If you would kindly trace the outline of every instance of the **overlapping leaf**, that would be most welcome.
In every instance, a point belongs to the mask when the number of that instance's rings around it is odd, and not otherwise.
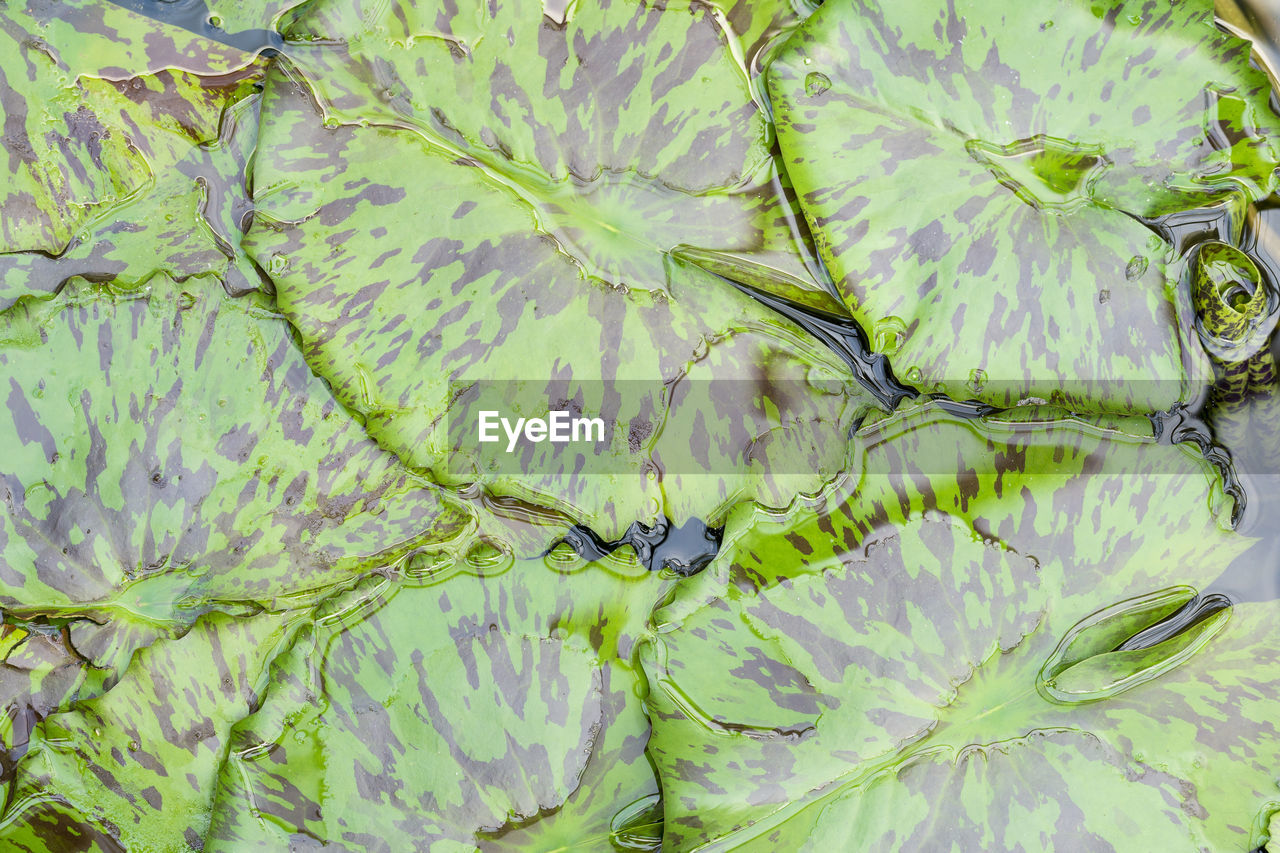
[[[398,838],[430,849],[598,849],[608,846],[615,817],[627,804],[653,797],[657,784],[644,751],[648,729],[639,701],[635,675],[625,662],[653,603],[670,583],[631,560],[612,558],[591,566],[560,550],[545,561],[490,562],[475,549],[467,554],[441,555],[432,572],[404,578],[401,587],[364,602],[363,609],[327,616],[276,665],[262,708],[236,727],[231,758],[220,779],[216,816],[206,850],[227,850],[320,843],[337,850],[396,850]]]
[[[289,41],[288,53],[312,83],[329,118],[347,123],[382,123],[412,128],[432,139],[467,150],[467,155],[518,187],[537,213],[539,228],[555,238],[588,274],[633,288],[662,289],[662,252],[684,243],[715,251],[737,272],[819,289],[827,277],[815,262],[786,180],[769,157],[772,130],[759,110],[758,78],[764,52],[812,10],[808,3],[579,3],[574,0],[507,0],[478,7],[435,2],[309,3],[296,11],[282,29]]]
[[[1269,106],[1267,77],[1249,65],[1248,44],[1214,28],[1212,3],[1194,1],[1166,8],[1135,2],[1018,5],[856,2],[825,6],[802,26],[770,66],[769,82],[784,160],[821,251],[851,311],[869,328],[884,322],[897,328],[892,348],[897,373],[920,385],[1007,406],[1031,395],[1090,410],[1147,411],[1167,408],[1188,394],[1187,382],[1205,375],[1167,246],[1139,219],[1197,207],[1245,204],[1271,193],[1280,156],[1280,119]]]
[[[844,462],[844,434],[867,406],[860,389],[840,379],[844,369],[820,344],[707,272],[647,247],[660,279],[642,279],[663,295],[618,290],[589,275],[544,232],[522,193],[473,161],[432,147],[422,136],[401,129],[325,127],[311,105],[281,77],[272,77],[264,106],[264,126],[255,168],[255,192],[261,218],[245,242],[276,284],[279,305],[301,336],[305,357],[347,406],[363,415],[370,434],[410,464],[451,482],[480,480],[496,490],[518,492],[567,511],[610,538],[660,509],[677,521],[711,517],[741,496],[743,478],[794,474],[811,491]],[[475,410],[464,407],[454,391],[478,382],[499,385],[521,379],[614,424],[604,446],[576,447],[559,457],[528,457],[521,470],[485,476],[466,465],[478,447]],[[682,378],[701,388],[700,440],[711,456],[692,464],[689,432],[661,429],[671,383]],[[698,493],[667,491],[650,473],[705,471],[715,480]],[[799,483],[778,480],[754,488],[764,498],[787,503]],[[780,428],[794,436],[767,453],[759,439]],[[625,228],[616,235],[624,246],[632,240]],[[666,450],[662,469],[652,460]]]
[[[75,274],[135,288],[157,271],[182,279],[204,273],[220,274],[232,293],[258,288],[262,280],[238,248],[241,228],[249,207],[244,175],[256,132],[256,85],[263,69],[250,55],[156,23],[112,4],[66,3],[54,10],[39,3],[0,9],[4,88],[2,103],[9,163],[0,191],[5,213],[0,242],[0,253],[0,305],[6,306],[26,293],[52,291]]]
[[[1016,423],[985,433],[974,425],[899,421],[881,425],[871,441],[862,488],[818,508],[746,529],[719,566],[725,587],[708,580],[669,607],[645,656],[654,729],[651,745],[667,802],[666,843],[676,849],[928,848],[951,843],[1001,849],[1042,846],[1109,849],[1152,843],[1165,848],[1246,849],[1255,817],[1275,797],[1276,723],[1259,680],[1277,667],[1269,605],[1240,606],[1150,650],[1107,657],[1113,647],[1186,600],[1191,591],[1170,594],[1159,607],[1133,600],[1179,584],[1203,590],[1249,542],[1219,527],[1206,510],[1213,495],[1204,467],[1180,450],[1104,439],[1068,424],[1037,420],[1033,432]],[[1119,636],[1096,617],[1084,637],[1099,647],[1080,669],[1041,672],[1060,640],[1093,613],[1126,602]],[[1052,701],[1039,691],[1053,678],[1075,699]]]
[[[311,374],[294,347],[283,322],[253,299],[226,299],[216,287],[185,291],[169,280],[155,280],[148,296],[125,299],[83,282],[69,285],[52,301],[25,302],[4,316],[0,358],[7,380],[7,416],[0,425],[9,454],[3,467],[4,512],[0,519],[0,600],[6,608],[49,613],[97,613],[104,619],[184,625],[209,606],[279,608],[294,595],[315,591],[391,562],[422,544],[456,535],[466,518],[374,445]]]
[[[266,613],[248,619],[217,614],[201,621],[181,639],[161,641],[141,650],[114,690],[43,720],[8,792],[4,815],[4,840],[12,849],[28,851],[62,851],[73,838],[101,838],[96,850],[200,849],[210,820],[210,806],[218,770],[226,756],[228,734],[233,723],[249,713],[263,691],[267,665],[286,645],[296,629],[297,617]]]

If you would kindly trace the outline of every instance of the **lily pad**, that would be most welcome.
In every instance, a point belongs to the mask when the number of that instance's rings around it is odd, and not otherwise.
[[[261,287],[261,278],[238,247],[249,206],[245,175],[256,134],[256,99],[263,67],[249,55],[207,42],[108,4],[67,4],[53,17],[41,8],[2,10],[5,65],[1,71],[7,84],[0,110],[5,120],[10,167],[0,189],[5,215],[0,238],[1,307],[28,293],[50,293],[76,274],[122,287],[137,287],[158,271],[182,279],[205,273],[220,274],[230,292],[241,292]]]
[[[236,726],[230,760],[223,770],[206,850],[239,850],[249,846],[278,847],[317,842],[340,849],[394,849],[391,840],[434,849],[562,849],[578,845],[608,848],[613,819],[629,803],[655,796],[658,784],[644,751],[648,733],[635,672],[626,662],[653,603],[671,583],[630,559],[612,557],[592,565],[566,554],[478,570],[474,554],[442,557],[438,572],[414,579],[406,576],[374,598],[362,593],[359,605],[317,619],[313,630],[276,664],[261,708]]]
[[[1255,678],[1280,663],[1271,648],[1274,605],[1235,606],[1148,650],[1111,653],[1113,648],[1204,590],[1251,541],[1225,530],[1206,510],[1218,486],[1205,464],[1174,448],[1103,438],[1078,424],[1037,421],[1035,430],[1012,436],[915,414],[875,426],[890,442],[869,437],[862,486],[781,518],[744,512],[725,534],[732,541],[698,586],[684,588],[655,617],[655,632],[643,652],[654,732],[650,743],[666,796],[665,843],[680,849],[809,849],[818,843],[841,849],[928,848],[960,839],[963,846],[1128,848],[1157,838],[1160,847],[1246,848],[1255,816],[1274,798],[1275,719]],[[912,447],[927,444],[964,461],[956,474],[912,467]]]
[[[621,224],[615,236],[620,261],[643,286],[618,287],[590,270],[545,231],[522,189],[468,157],[436,148],[417,132],[379,127],[326,127],[307,97],[280,74],[270,77],[255,172],[258,219],[244,242],[275,283],[279,307],[299,332],[305,357],[382,446],[444,483],[474,483],[560,509],[607,538],[617,538],[634,520],[701,518],[710,521],[743,495],[790,500],[798,484],[813,492],[844,463],[846,431],[869,407],[869,399],[824,346],[723,281],[691,264],[636,242]],[[472,463],[480,448],[475,426],[481,405],[464,406],[463,392],[474,387],[500,394],[525,379],[531,391],[529,416],[544,415],[559,398],[610,424],[605,442],[556,457],[520,457],[518,467],[493,471]],[[662,427],[674,402],[670,385],[687,377],[703,421],[678,429]],[[578,221],[593,229],[601,222],[600,198],[564,197]],[[711,474],[701,491],[663,490],[664,475]],[[795,437],[766,452],[759,438],[782,427]],[[690,444],[695,425],[709,456],[698,459]],[[619,185],[637,189],[630,176],[618,175]],[[802,480],[772,483],[774,473]]]
[[[1270,107],[1268,78],[1249,64],[1249,44],[1214,27],[1212,3],[1194,2],[1158,9],[1137,2],[1041,4],[999,7],[973,2],[946,5],[857,2],[826,5],[805,22],[772,61],[768,81],[784,160],[820,250],[850,311],[867,328],[892,321],[902,329],[891,354],[897,374],[924,388],[1005,406],[1033,396],[1082,410],[1159,411],[1185,399],[1208,373],[1193,332],[1186,294],[1175,289],[1181,263],[1145,221],[1175,211],[1206,207],[1240,208],[1273,192],[1280,155],[1280,119]]]
[[[449,539],[465,528],[467,516],[373,444],[305,366],[283,322],[259,300],[226,298],[212,281],[191,292],[164,278],[154,280],[150,294],[124,298],[85,282],[71,282],[51,301],[25,301],[4,315],[0,327],[0,362],[8,379],[8,417],[0,423],[0,434],[10,450],[4,468],[0,541],[6,558],[0,570],[0,606],[20,612],[89,615],[152,625],[185,627],[210,607],[282,609],[302,603],[295,598],[346,583],[429,542]]]
[[[200,622],[179,639],[158,642],[140,651],[114,690],[42,720],[9,788],[4,810],[4,841],[16,850],[63,851],[71,837],[99,838],[101,850],[146,849],[161,842],[171,849],[199,849],[209,821],[209,802],[218,770],[225,757],[227,736],[234,722],[248,714],[263,689],[267,664],[289,644],[298,619],[271,613],[244,619],[216,614]]]

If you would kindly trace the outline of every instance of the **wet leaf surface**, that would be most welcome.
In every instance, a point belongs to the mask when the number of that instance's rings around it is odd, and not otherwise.
[[[561,508],[608,538],[618,537],[635,519],[652,523],[653,502],[678,524],[692,517],[713,520],[734,500],[752,496],[785,504],[798,488],[814,491],[844,463],[843,435],[870,405],[860,388],[841,379],[839,364],[818,342],[716,277],[640,241],[623,225],[616,229],[620,261],[636,280],[609,282],[582,265],[580,256],[545,230],[521,189],[463,154],[439,148],[412,131],[379,127],[327,127],[304,94],[279,75],[269,81],[254,179],[260,215],[245,244],[276,285],[280,308],[299,331],[308,361],[381,444],[409,464],[446,481],[470,481]],[[570,477],[584,462],[576,459],[526,464],[527,476],[477,477],[450,451],[447,412],[473,445],[477,412],[455,405],[456,388],[517,379],[559,388],[556,393],[615,425],[588,474],[608,474],[608,479]],[[706,472],[701,490],[661,489],[649,471]],[[566,185],[562,199],[584,223],[596,227],[600,201]],[[706,389],[716,381],[724,400],[692,391],[693,404],[682,414],[679,381]],[[795,424],[774,458],[763,441],[780,424]],[[624,173],[616,189],[645,192]],[[749,450],[770,464],[751,467]]]
[[[1161,845],[1245,848],[1254,814],[1272,798],[1275,721],[1255,675],[1275,664],[1269,625],[1274,605],[1239,606],[1174,639],[1118,661],[1111,648],[1208,585],[1249,541],[1221,527],[1207,511],[1214,481],[1202,464],[1174,449],[1100,438],[1069,423],[1040,422],[1019,436],[982,435],[970,425],[902,416],[867,433],[867,477],[859,491],[838,493],[818,508],[725,531],[732,544],[702,578],[656,615],[657,632],[641,656],[651,685],[652,747],[666,794],[666,842],[678,849],[806,849],[818,843],[842,847],[930,847],[958,837],[963,848],[1050,845],[1126,849],[1132,839],[1162,838]],[[1054,648],[1112,604],[1129,615],[1112,643],[1100,636],[1069,669]],[[912,465],[951,454],[969,461],[957,478]],[[1144,610],[1134,599],[1183,583],[1161,610]],[[938,456],[912,454],[914,444],[938,448]],[[1122,800],[1133,805],[1117,812],[1104,804]]]
[[[29,0],[0,7],[0,112],[9,167],[0,186],[0,448],[0,847],[22,851],[873,849],[1253,849],[1266,842],[1277,806],[1275,539],[1267,528],[1275,361],[1265,344],[1277,311],[1269,223],[1280,121],[1243,41],[1215,30],[1207,5],[1067,4],[1010,9],[789,2],[432,2]],[[537,416],[557,406],[606,419],[608,436],[590,450],[530,444],[505,463],[476,449],[470,424],[496,400]]]
[[[1249,64],[1248,44],[1214,28],[1212,4],[1196,2],[1169,8],[1133,3],[1050,3],[1007,9],[968,3],[927,9],[914,4],[849,3],[825,7],[807,21],[772,61],[769,84],[783,157],[822,254],[849,308],[868,329],[887,323],[899,327],[890,352],[899,375],[925,388],[1006,406],[1032,395],[1083,410],[1158,411],[1191,397],[1206,373],[1191,330],[1188,304],[1175,288],[1181,263],[1142,220],[1211,205],[1237,210],[1272,193],[1280,150],[1280,118],[1268,103],[1268,79]]]
[[[0,355],[8,380],[8,418],[0,426],[10,454],[6,463],[0,536],[6,558],[0,576],[0,599],[6,609],[52,613],[86,613],[162,625],[188,625],[201,612],[217,606],[236,611],[286,608],[290,601],[388,564],[424,544],[457,535],[467,516],[371,442],[307,369],[280,318],[252,299],[231,300],[207,285],[194,293],[156,277],[148,295],[117,299],[101,287],[82,282],[67,286],[54,300],[26,302],[4,315]]]

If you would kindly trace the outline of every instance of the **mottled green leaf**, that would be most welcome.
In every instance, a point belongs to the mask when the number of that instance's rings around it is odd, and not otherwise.
[[[629,656],[652,604],[670,583],[631,560],[612,557],[590,566],[564,552],[543,560],[485,563],[478,548],[467,554],[442,555],[434,573],[405,581],[345,612],[318,619],[314,630],[277,663],[261,709],[236,728],[230,761],[221,775],[216,816],[206,850],[273,848],[323,843],[333,849],[395,851],[405,844],[429,850],[517,850],[608,849],[612,820],[627,804],[653,796],[657,783],[644,751],[648,730]]]
[[[955,423],[906,412],[866,431],[862,486],[779,518],[745,510],[730,527],[731,549],[662,611],[643,655],[654,731],[650,747],[664,782],[667,845],[675,849],[1018,849],[1123,849],[1151,844],[1162,849],[1247,849],[1253,817],[1276,794],[1277,726],[1263,686],[1276,665],[1273,605],[1240,605],[1146,651],[1110,653],[1112,648],[1209,585],[1251,541],[1223,529],[1208,509],[1217,487],[1205,464],[1176,448],[1100,436],[1078,425],[1041,416],[1006,424]],[[1142,598],[1177,584],[1158,607]],[[943,473],[938,461],[958,460],[956,474]]]
[[[15,620],[0,624],[0,699],[5,703],[0,709],[0,749],[11,751],[27,741],[30,729],[35,721],[62,706],[77,694],[87,675],[85,663],[76,653],[63,626],[37,623],[22,623]]]
[[[548,237],[522,188],[477,162],[434,146],[416,132],[384,128],[326,127],[309,102],[281,76],[269,81],[254,181],[260,216],[245,245],[275,282],[280,308],[300,332],[305,356],[345,405],[363,416],[369,433],[408,463],[450,483],[474,481],[563,509],[604,536],[618,536],[635,519],[712,517],[743,495],[785,505],[799,489],[814,490],[844,463],[844,435],[868,405],[833,354],[805,334],[713,275],[635,240],[624,227],[611,238],[645,287],[617,288],[587,273],[572,249]],[[455,386],[525,379],[539,386],[560,381],[562,399],[580,401],[582,411],[618,425],[591,457],[592,476],[572,477],[579,459],[527,465],[521,475],[485,476],[466,467],[478,444],[471,427],[477,413],[455,404]],[[701,388],[700,424],[688,412],[672,414],[670,430],[660,428],[667,412],[678,405],[677,379]],[[715,474],[700,490],[664,490],[660,473]],[[608,198],[569,195],[560,198],[593,223]],[[446,411],[471,446],[448,442]],[[778,430],[792,432],[776,451],[759,440]],[[621,187],[648,193],[627,173],[614,176]],[[653,196],[655,217],[665,210],[661,196]]]
[[[5,843],[17,850],[65,851],[71,838],[65,824],[73,820],[84,834],[102,834],[119,845],[103,845],[106,850],[199,850],[208,826],[217,773],[226,756],[227,737],[233,723],[247,715],[258,702],[266,680],[266,666],[288,644],[298,618],[269,614],[244,619],[217,614],[201,621],[180,639],[161,641],[139,651],[120,682],[108,693],[41,721],[8,795],[3,819]]]
[[[456,535],[467,517],[372,443],[305,366],[282,321],[258,300],[227,298],[205,280],[191,291],[158,277],[146,295],[117,299],[100,287],[73,281],[51,301],[26,301],[0,318],[0,365],[5,372],[8,416],[0,421],[0,440],[9,450],[3,468],[4,513],[0,517],[0,606],[26,611],[91,614],[154,625],[186,625],[208,607],[277,609],[302,603],[297,598],[392,562],[423,544]]]
[[[719,252],[744,275],[760,274],[821,288],[828,278],[815,258],[786,176],[771,159],[772,126],[763,121],[759,78],[764,52],[811,11],[806,3],[578,3],[574,0],[506,0],[477,7],[444,3],[311,3],[301,8],[284,28],[289,54],[311,81],[328,118],[346,123],[380,123],[411,128],[449,147],[457,146],[505,181],[518,185],[545,230],[591,275],[632,288],[661,288],[661,252],[686,242]]]
[[[244,172],[256,136],[256,89],[262,70],[251,57],[111,5],[67,3],[54,16],[40,4],[0,9],[1,76],[0,103],[10,164],[0,186],[4,215],[0,231],[0,252],[24,252],[0,256],[0,305],[6,306],[26,293],[52,291],[75,274],[134,288],[159,270],[179,279],[210,272],[222,275],[230,292],[259,288],[261,279],[238,246],[249,204]]]
[[[1211,3],[1069,2],[1018,5],[850,2],[826,5],[800,27],[770,65],[769,84],[783,157],[823,257],[852,313],[870,330],[883,323],[897,330],[889,350],[899,376],[928,389],[1008,406],[1029,395],[1088,410],[1161,410],[1193,394],[1189,382],[1207,377],[1184,294],[1177,290],[1177,256],[1140,218],[1211,205],[1236,210],[1273,192],[1280,155],[1280,119],[1268,104],[1269,81],[1249,63],[1249,44],[1215,28]]]

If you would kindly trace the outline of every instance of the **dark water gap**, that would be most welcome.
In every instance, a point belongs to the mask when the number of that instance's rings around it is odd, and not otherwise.
[[[284,48],[284,40],[279,32],[265,29],[252,29],[229,33],[221,28],[216,13],[211,12],[204,0],[106,0],[113,4],[169,25],[175,26],[214,41],[254,54],[274,55]]]

